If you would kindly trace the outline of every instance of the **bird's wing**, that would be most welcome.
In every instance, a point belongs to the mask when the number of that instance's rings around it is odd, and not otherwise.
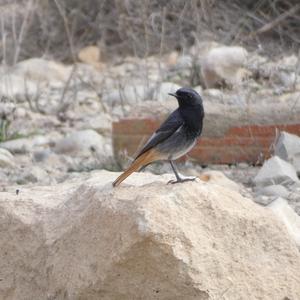
[[[163,122],[159,129],[156,130],[143,147],[139,152],[137,156],[135,157],[137,158],[147,151],[151,149],[160,143],[165,140],[180,128],[184,123],[183,119],[178,109],[177,109]]]

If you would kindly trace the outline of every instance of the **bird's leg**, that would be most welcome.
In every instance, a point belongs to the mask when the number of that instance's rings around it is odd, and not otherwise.
[[[170,163],[173,171],[175,175],[176,179],[177,180],[171,180],[167,183],[169,184],[169,183],[173,184],[180,183],[188,181],[193,181],[197,178],[195,177],[183,177],[185,178],[180,177],[178,172],[172,160],[169,160]]]

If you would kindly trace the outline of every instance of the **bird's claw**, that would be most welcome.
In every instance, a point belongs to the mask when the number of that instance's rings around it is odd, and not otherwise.
[[[169,182],[166,184],[172,184],[181,183],[189,181],[195,181],[196,179],[196,177],[187,177],[185,178],[181,178],[174,180],[167,181]]]

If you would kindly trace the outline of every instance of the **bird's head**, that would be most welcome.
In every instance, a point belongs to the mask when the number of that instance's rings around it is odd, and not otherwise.
[[[192,88],[184,87],[177,90],[176,93],[169,93],[169,95],[173,96],[178,100],[179,106],[187,106],[202,105],[202,99],[200,95],[194,90]]]

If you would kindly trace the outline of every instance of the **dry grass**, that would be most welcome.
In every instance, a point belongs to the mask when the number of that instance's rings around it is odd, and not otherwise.
[[[62,61],[72,61],[76,59],[76,52],[85,45],[96,44],[100,46],[108,56],[116,59],[121,56],[129,54],[142,57],[152,54],[160,54],[175,49],[183,50],[198,40],[215,39],[222,43],[228,44],[235,43],[244,43],[249,46],[261,44],[271,53],[296,49],[300,42],[300,8],[297,0],[264,0],[248,1],[236,0],[232,1],[204,0],[174,1],[144,0],[139,1],[131,0],[88,0],[84,1],[76,0],[0,0],[0,58],[4,63],[11,64],[28,57],[49,56]]]

